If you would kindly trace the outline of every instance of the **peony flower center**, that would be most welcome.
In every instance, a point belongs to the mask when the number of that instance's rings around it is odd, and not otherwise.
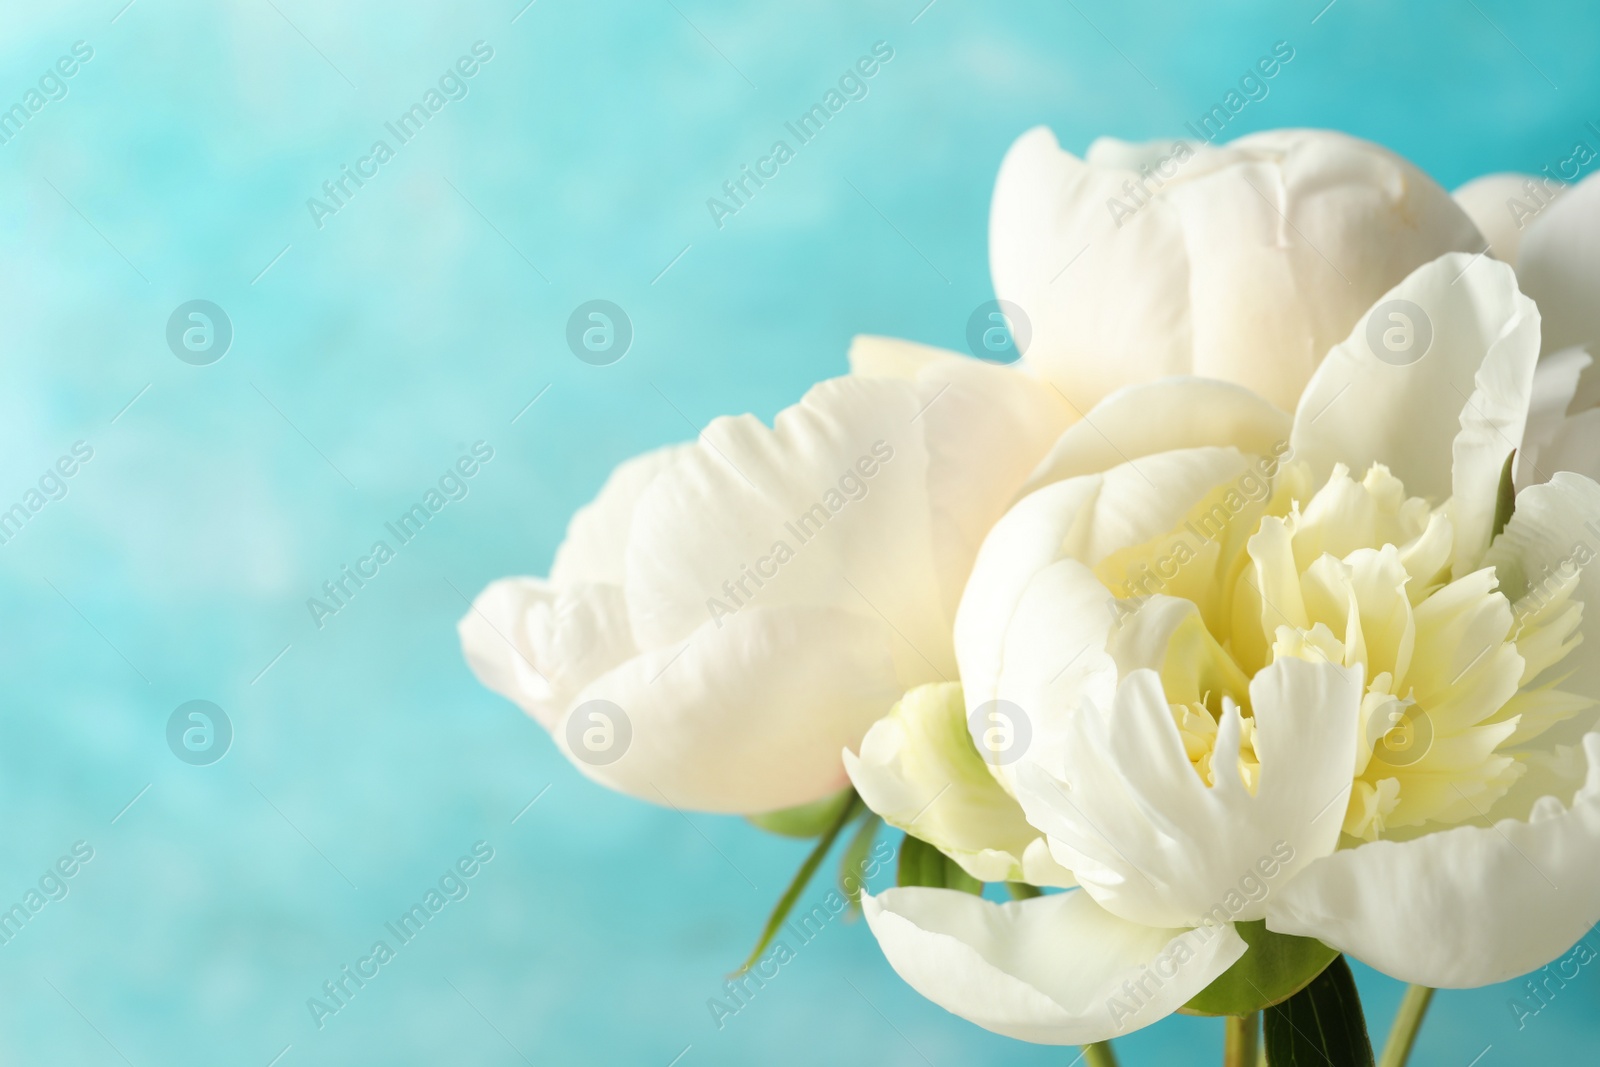
[[[1500,590],[1493,567],[1452,578],[1453,528],[1446,509],[1407,495],[1400,481],[1378,464],[1356,482],[1342,466],[1313,495],[1309,469],[1293,463],[1282,467],[1270,496],[1247,500],[1236,486],[1221,486],[1198,505],[1177,531],[1104,559],[1097,570],[1101,580],[1124,597],[1110,647],[1121,668],[1157,667],[1192,765],[1206,782],[1215,782],[1216,723],[1229,702],[1246,716],[1238,772],[1253,791],[1259,766],[1249,720],[1249,678],[1282,656],[1319,660],[1364,669],[1356,763],[1343,830],[1355,840],[1404,835],[1409,828],[1482,819],[1525,770],[1519,751],[1523,743],[1594,703],[1542,677],[1576,647],[1583,605],[1572,598],[1577,576],[1545,584],[1538,595],[1514,606]]]

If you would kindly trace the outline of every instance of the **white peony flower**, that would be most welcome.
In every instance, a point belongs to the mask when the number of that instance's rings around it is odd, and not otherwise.
[[[867,734],[849,770],[866,802],[969,869],[1081,888],[1000,905],[957,890],[902,886],[863,900],[866,915],[892,966],[924,996],[991,1030],[1033,1042],[1079,1044],[1110,1039],[1181,1008],[1208,1011],[1233,975],[1262,996],[1237,1014],[1290,995],[1341,950],[1392,976],[1428,986],[1467,987],[1502,981],[1551,961],[1600,919],[1600,657],[1581,652],[1600,592],[1600,484],[1568,471],[1520,492],[1508,523],[1501,476],[1528,419],[1540,342],[1538,313],[1508,267],[1488,257],[1452,253],[1420,267],[1384,295],[1317,368],[1291,419],[1241,388],[1191,379],[1154,382],[1112,394],[1065,434],[1022,498],[985,538],[956,618],[956,651],[966,710],[939,693],[914,693]],[[1002,708],[1026,743],[1003,759],[981,727]]]
[[[1252,134],[1220,147],[1182,141],[1134,145],[1103,138],[1092,144],[1084,161],[1060,149],[1048,128],[1025,133],[1007,153],[997,179],[990,217],[990,267],[998,297],[1019,307],[1032,329],[1025,356],[1084,410],[1125,384],[1177,375],[1195,375],[1242,384],[1284,409],[1292,409],[1318,363],[1380,296],[1422,264],[1450,251],[1478,252],[1485,242],[1448,194],[1412,164],[1380,147],[1333,131],[1283,130]]]
[[[547,578],[506,578],[487,587],[458,625],[465,656],[483,683],[515,701],[546,728],[582,771],[605,785],[650,801],[700,810],[757,813],[819,800],[847,785],[840,755],[910,687],[955,677],[953,615],[978,545],[1072,415],[1062,396],[1018,367],[998,367],[905,342],[862,337],[851,350],[853,375],[821,383],[767,427],[752,416],[717,419],[691,444],[656,451],[619,466],[594,502],[576,514]]]

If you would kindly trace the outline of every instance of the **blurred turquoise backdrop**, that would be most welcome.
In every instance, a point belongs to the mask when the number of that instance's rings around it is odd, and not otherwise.
[[[20,900],[77,841],[94,855],[0,952],[0,1060],[8,1064],[924,1064],[1070,1064],[1077,1053],[996,1039],[924,1002],[894,977],[864,927],[834,923],[719,1031],[708,1008],[804,850],[727,818],[682,815],[605,793],[565,764],[539,727],[470,678],[453,634],[464,600],[494,576],[544,572],[569,516],[625,456],[686,437],[719,412],[773,413],[843,366],[850,335],[877,331],[960,349],[968,313],[989,295],[985,234],[991,179],[1011,139],[1044,122],[1075,152],[1102,132],[1137,139],[1177,134],[1280,40],[1297,55],[1233,128],[1327,125],[1392,145],[1451,187],[1481,172],[1557,163],[1600,117],[1600,12],[1588,3],[1441,2],[985,3],[963,0],[737,4],[703,0],[485,0],[435,5],[297,0],[28,2],[0,8],[0,108],[22,100],[78,41],[92,51],[0,148],[0,509],[18,501],[80,440],[94,454],[0,551],[0,909]],[[1440,994],[1414,1063],[1487,1066],[1592,1057],[1600,987],[1586,970],[1518,1029],[1506,987]],[[720,230],[705,203],[879,40],[895,51],[869,88]],[[320,630],[304,606],[477,440],[495,454],[454,501]],[[454,901],[319,1030],[305,1004],[480,840],[494,851]],[[464,89],[318,227],[307,205],[479,41],[491,52]],[[602,368],[575,360],[563,338],[570,311],[593,297],[624,306],[637,333],[626,359]],[[232,750],[209,767],[180,763],[166,745],[168,716],[191,698],[216,702],[233,722]],[[193,298],[220,304],[234,328],[226,358],[204,367],[179,361],[165,342],[169,315]],[[1121,1042],[1125,1064],[1215,1062],[1219,1025],[1177,1018]],[[1386,1030],[1400,987],[1363,971],[1373,1030]]]

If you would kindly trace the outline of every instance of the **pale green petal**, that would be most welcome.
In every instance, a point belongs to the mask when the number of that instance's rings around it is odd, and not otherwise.
[[[846,767],[863,800],[889,823],[940,849],[974,877],[984,881],[1026,881],[1036,885],[1073,886],[1074,878],[1050,857],[1039,832],[1027,823],[1017,802],[999,785],[969,737],[961,686],[955,683],[925,685],[912,690],[866,733],[859,754],[844,752]]]

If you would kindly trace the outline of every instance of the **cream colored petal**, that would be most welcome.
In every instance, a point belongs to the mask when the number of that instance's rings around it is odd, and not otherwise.
[[[1020,137],[1006,154],[997,177],[990,215],[990,263],[996,296],[1019,306],[1029,319],[1031,340],[1024,359],[1057,384],[1079,410],[1088,410],[1104,396],[1129,383],[1192,373],[1188,323],[1189,272],[1176,213],[1159,203],[1117,226],[1106,205],[1125,194],[1122,184],[1139,176],[1134,172],[1092,166],[1061,150],[1050,130],[1039,126]]]
[[[1575,468],[1558,465],[1564,455],[1558,455],[1556,465],[1546,458],[1546,452],[1567,425],[1569,412],[1579,385],[1581,374],[1593,364],[1592,358],[1582,348],[1570,348],[1544,355],[1536,366],[1526,427],[1516,463],[1516,487],[1520,489],[1547,479],[1554,470]],[[1599,466],[1600,457],[1595,457]]]
[[[1363,472],[1373,463],[1385,463],[1403,483],[1407,492],[1440,503],[1450,498],[1456,539],[1453,566],[1458,575],[1474,569],[1489,541],[1501,473],[1506,457],[1522,439],[1539,345],[1539,315],[1532,302],[1518,291],[1512,268],[1493,260],[1456,254],[1425,264],[1379,300],[1345,341],[1330,352],[1299,401],[1292,438],[1296,459],[1308,462],[1319,477],[1325,477],[1338,462]],[[1408,338],[1414,348],[1389,351],[1383,338],[1392,329],[1396,343]],[[1378,337],[1383,357],[1370,346],[1369,337]]]
[[[913,379],[928,399],[911,419],[920,429],[929,458],[928,505],[932,545],[946,619],[953,618],[978,548],[991,527],[1019,493],[1018,486],[1077,415],[1058,391],[1019,366],[998,366],[905,342],[893,343],[905,353],[900,363],[920,360]],[[883,364],[886,342],[861,338],[852,348],[852,361]]]
[[[511,578],[489,584],[458,623],[458,632],[468,664],[484,685],[514,702],[548,730],[589,682],[636,655],[621,589],[613,585],[583,584],[560,588],[536,578]]]
[[[1052,759],[1064,714],[1090,693],[1109,700],[1116,672],[1104,645],[1117,616],[1117,601],[1090,568],[1125,546],[1142,544],[1178,527],[1192,507],[1218,486],[1248,470],[1252,461],[1233,449],[1201,448],[1149,456],[1099,474],[1057,482],[1024,498],[995,525],[980,552],[956,619],[957,655],[969,710],[996,698],[1013,703],[1029,720],[1034,741],[1027,758]]]
[[[909,985],[941,1007],[997,1034],[1040,1044],[1076,1045],[1108,1040],[1147,1026],[1174,1012],[1242,956],[1247,946],[1230,925],[1214,930],[1155,929],[1124,921],[1100,909],[1086,893],[1073,891],[1000,905],[954,890],[908,887],[863,896],[863,913],[891,965]]]
[[[810,605],[857,613],[884,627],[892,638],[903,687],[955,678],[950,639],[951,617],[980,539],[1065,422],[1065,410],[1054,395],[1015,370],[953,357],[927,360],[913,381],[860,376],[823,382],[768,428],[751,416],[713,421],[699,444],[660,475],[639,501],[628,551],[626,592],[635,633],[646,648],[679,641],[707,619],[755,606]]]
[[[1034,329],[1025,359],[1053,380],[1081,410],[1123,385],[1186,373],[1238,382],[1284,408],[1292,406],[1317,363],[1379,295],[1417,266],[1451,250],[1479,252],[1483,241],[1462,210],[1426,175],[1390,152],[1339,133],[1297,130],[1252,135],[1216,149],[1169,142],[1140,146],[1098,141],[1087,163],[1064,152],[1042,127],[1020,137],[1002,164],[990,213],[990,250],[996,294],[1022,307]]]
[[[960,675],[969,703],[995,700],[1006,659],[1006,634],[1022,598],[1040,574],[1055,566],[1076,571],[1082,600],[1074,596],[1060,617],[1065,630],[1049,634],[1070,658],[1081,648],[1088,649],[1082,671],[1073,671],[1063,678],[1063,684],[1082,684],[1093,673],[1111,669],[1110,660],[1096,653],[1111,625],[1110,595],[1082,564],[1063,559],[1062,539],[1081,514],[1091,509],[1100,492],[1103,478],[1098,475],[1059,482],[1024,498],[996,524],[980,550],[956,617],[955,640]]]
[[[1571,471],[1592,479],[1600,479],[1600,409],[1591,409],[1570,416],[1561,423],[1547,445],[1541,449],[1535,462],[1537,466],[1533,474],[1533,480],[1541,480],[1560,471]]]
[[[1518,274],[1525,292],[1537,303],[1544,320],[1544,351],[1551,352],[1573,346],[1584,346],[1593,354],[1600,355],[1600,301],[1595,300],[1596,282],[1600,277],[1600,182],[1591,174],[1542,210],[1525,231],[1518,260]]]
[[[1560,688],[1590,699],[1600,699],[1600,657],[1593,654],[1600,611],[1600,493],[1600,485],[1585,476],[1560,471],[1546,484],[1532,486],[1518,494],[1516,512],[1485,558],[1485,566],[1493,566],[1500,590],[1509,598],[1518,617],[1532,612],[1558,595],[1567,595],[1566,586],[1575,581],[1570,597],[1584,607],[1580,627],[1584,647],[1552,669],[1554,674],[1570,674]],[[1540,736],[1542,746],[1574,742],[1594,726],[1595,713],[1579,715]]]
[[[1077,884],[1069,872],[1055,864],[1045,849],[1037,849],[1026,871],[1024,859],[1032,845],[1043,845],[1040,833],[1026,823],[1020,807],[997,782],[968,734],[966,707],[958,683],[922,686],[905,695],[887,716],[874,724],[863,738],[859,754],[844,752],[845,767],[864,802],[887,822],[940,849],[981,882],[1018,881],[1065,887]]]
[[[1102,136],[1090,143],[1085,155],[1085,161],[1093,166],[1135,172],[1141,167],[1153,167],[1172,154],[1174,142],[1169,140],[1145,142],[1131,142],[1112,137]],[[1209,145],[1201,141],[1185,140],[1185,144],[1194,152],[1203,153],[1215,151]]]
[[[847,785],[840,750],[858,745],[869,726],[893,704],[900,692],[884,627],[855,613],[816,607],[752,608],[716,626],[708,622],[679,645],[659,648],[634,658],[594,680],[573,698],[573,707],[551,731],[558,744],[583,773],[609,787],[658,804],[701,811],[744,813],[775,810],[819,799]],[[596,699],[610,701],[627,717],[631,735],[620,756],[602,763],[583,750],[582,723],[569,729],[568,718]]]
[[[1268,902],[1267,925],[1278,932],[1317,938],[1402,981],[1443,988],[1469,988],[1505,981],[1551,962],[1600,921],[1600,735],[1590,734],[1583,740],[1588,767],[1587,781],[1568,806],[1555,797],[1536,803],[1532,821],[1502,820],[1489,827],[1465,826],[1403,842],[1378,841],[1320,859],[1278,891]]]
[[[1084,699],[1107,699],[1114,689],[1117,671],[1106,649],[1107,633],[1115,623],[1115,601],[1091,572],[1072,559],[1062,559],[1036,574],[1029,582],[1003,632],[1002,670],[995,680],[993,697],[1008,715],[1018,721],[1026,740],[1014,759],[996,766],[997,775],[1005,787],[1015,792],[1015,774],[1023,765],[1036,764],[1055,769],[1067,746],[1068,711]],[[978,713],[987,704],[967,690],[968,714]]]
[[[950,369],[972,360],[953,352],[903,339],[874,335],[858,335],[852,339],[848,355],[852,374],[861,377],[888,378],[915,382],[926,369]]]
[[[1233,447],[1249,455],[1274,456],[1287,452],[1291,417],[1247,389],[1231,383],[1197,378],[1169,378],[1125,387],[1108,396],[1060,436],[1022,490],[1027,493],[1057,481],[1095,473],[1156,453],[1208,446]]]
[[[1216,735],[1214,784],[1207,785],[1192,766],[1156,672],[1137,670],[1123,678],[1111,706],[1083,706],[1074,714],[1060,778],[1025,764],[1017,773],[1018,795],[1031,823],[1047,832],[1053,851],[1101,906],[1124,919],[1160,927],[1260,919],[1272,891],[1336,845],[1350,788],[1362,684],[1361,670],[1285,658],[1255,676],[1250,689],[1260,780],[1253,795],[1237,771],[1242,722],[1231,703]]]
[[[1512,173],[1497,173],[1476,178],[1455,190],[1452,196],[1472,221],[1489,245],[1491,255],[1513,267],[1517,265],[1522,237],[1529,220],[1535,216],[1541,205],[1528,194],[1526,184],[1540,180],[1529,175]]]
[[[654,480],[691,446],[675,445],[654,450],[623,462],[610,475],[594,501],[578,510],[569,523],[566,537],[555,553],[550,579],[553,584],[599,583],[621,586],[625,579],[625,553],[634,515],[639,499]]]
[[[698,443],[660,473],[638,502],[627,553],[626,592],[636,639],[647,649],[680,642],[704,623],[755,607],[806,605],[847,611],[882,624],[885,616],[904,636],[896,657],[907,674],[907,686],[948,677],[951,669],[929,534],[928,457],[913,417],[934,391],[888,379],[844,378],[819,383],[800,403],[780,413],[771,430],[751,415],[713,420]]]
[[[1380,296],[1420,266],[1451,251],[1479,252],[1484,246],[1475,227],[1443,188],[1410,162],[1380,146],[1335,131],[1290,129],[1250,134],[1229,144],[1227,149],[1249,159],[1225,179],[1220,171],[1208,180],[1227,189],[1194,199],[1185,208],[1186,241],[1191,257],[1195,373],[1243,382],[1287,410],[1297,401],[1311,372]],[[1241,220],[1254,216],[1255,243],[1225,232],[1228,204]],[[1262,368],[1271,366],[1275,376],[1264,378]]]

